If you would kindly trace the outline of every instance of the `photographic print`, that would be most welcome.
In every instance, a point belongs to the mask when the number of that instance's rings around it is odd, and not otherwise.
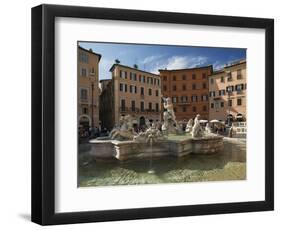
[[[77,129],[79,141],[78,152],[78,187],[172,183],[180,183],[216,181],[246,180],[247,97],[247,73],[246,48],[199,47],[187,46],[86,42],[80,41],[77,45],[78,65],[77,88]]]

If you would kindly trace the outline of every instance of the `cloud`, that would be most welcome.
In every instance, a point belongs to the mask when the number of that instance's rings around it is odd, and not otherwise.
[[[147,60],[155,60],[154,64],[153,61],[150,62],[150,67],[151,67],[149,71],[153,73],[158,73],[158,70],[161,69],[169,69],[167,70],[177,69],[192,68],[200,66],[207,65],[208,63],[208,58],[203,56],[172,56],[171,58],[165,59],[161,58],[160,60],[156,60],[156,59],[157,58],[147,58]]]
[[[151,55],[153,56],[149,56],[145,58],[141,61],[141,64],[148,64],[152,62],[154,62],[162,58],[164,56],[162,55]]]
[[[215,61],[213,64],[213,68],[214,70],[218,70],[223,69],[226,63],[222,63],[221,61]]]

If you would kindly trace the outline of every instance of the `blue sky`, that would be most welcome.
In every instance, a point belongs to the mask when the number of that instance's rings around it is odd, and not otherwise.
[[[227,63],[246,58],[246,49],[234,48],[221,48],[199,47],[183,46],[161,45],[152,45],[112,43],[81,42],[79,43],[80,46],[87,49],[92,49],[93,51],[102,55],[100,63],[100,79],[107,79],[111,78],[111,74],[109,71],[110,67],[114,64],[115,59],[119,59],[123,65],[132,66],[137,63],[139,69],[158,74],[158,69],[173,69],[190,68],[212,64],[215,70],[222,68]]]

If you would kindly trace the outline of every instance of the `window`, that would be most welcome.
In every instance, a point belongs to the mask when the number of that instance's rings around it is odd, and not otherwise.
[[[159,112],[159,104],[157,103],[156,102],[155,107],[156,112]]]
[[[228,106],[231,107],[232,105],[232,100],[230,100],[232,99],[228,100]]]
[[[163,87],[163,91],[167,91],[167,86],[165,84]]]
[[[145,88],[141,87],[141,95],[144,95],[144,89]]]
[[[133,77],[134,81],[137,81],[137,74],[135,73],[134,72]]]
[[[203,89],[206,89],[206,83],[203,83],[202,86]]]
[[[181,98],[181,102],[185,103],[186,101],[187,103],[187,96],[182,96]]]
[[[156,89],[155,94],[158,98],[159,94],[159,91],[157,90]]]
[[[234,91],[234,86],[228,86],[227,88],[226,86],[226,91],[230,93]]]
[[[86,89],[81,89],[80,94],[80,99],[85,100],[89,99],[88,98],[88,90]]]
[[[127,92],[127,84],[124,84],[125,88],[125,92]]]
[[[182,80],[186,80],[186,75],[182,75]]]
[[[196,88],[196,84],[192,84],[192,89],[195,90]]]
[[[220,81],[221,82],[223,83],[224,81],[224,76],[221,76]]]
[[[137,94],[137,86],[135,86],[135,94]]]
[[[130,80],[132,80],[132,73],[130,71]]]
[[[121,99],[121,111],[125,111],[125,99]]]
[[[127,72],[125,71],[120,70],[120,78],[127,79]]]
[[[177,108],[175,106],[174,108],[174,112],[177,112]]]
[[[202,101],[207,101],[208,99],[208,95],[202,95]]]
[[[202,79],[206,79],[206,73],[202,73]]]
[[[88,108],[84,107],[82,110],[83,115],[84,114],[88,114]]]
[[[214,106],[214,103],[211,103],[211,107],[213,110]]]
[[[140,74],[139,76],[139,82],[143,81],[142,80],[142,76]]]
[[[176,85],[173,85],[173,91],[176,91],[177,89]]]
[[[173,103],[177,103],[177,97],[172,97],[172,101]]]
[[[196,74],[192,74],[192,79],[195,80],[196,78]]]
[[[90,69],[90,73],[93,74],[95,73],[95,68],[93,67],[91,68]]]
[[[232,73],[231,72],[227,72],[227,79],[228,81],[232,81]]]
[[[207,106],[205,104],[203,107],[203,111],[206,112],[207,110]]]
[[[211,84],[214,84],[214,79],[212,77],[210,80]]]
[[[123,90],[123,85],[124,84],[120,83],[119,88],[120,92],[124,91]]]
[[[225,95],[225,90],[219,90],[219,96],[221,96]]]
[[[134,86],[130,85],[130,93],[134,92],[133,91],[133,87]]]
[[[238,69],[237,72],[237,80],[242,79],[242,73],[241,69]]]
[[[242,104],[242,100],[243,99],[239,98],[237,100],[237,106],[241,106]]]
[[[182,86],[182,90],[185,91],[186,91],[186,85],[184,83]]]
[[[186,107],[184,107],[186,106],[182,107],[182,112],[186,112]]]
[[[149,102],[149,111],[153,110],[152,109],[152,104],[153,103]]]
[[[193,112],[196,112],[197,109],[196,106],[193,106],[192,108]]]
[[[131,107],[132,111],[135,111],[135,101],[131,101]]]
[[[220,105],[221,108],[225,107],[224,106],[224,102],[221,102]]]
[[[87,75],[87,69],[86,68],[82,68],[81,71],[81,76],[86,77]]]
[[[158,78],[157,80],[157,84],[159,87],[160,83],[160,80]]]
[[[192,103],[193,102],[197,102],[197,95],[193,95],[191,98]]]
[[[144,110],[144,103],[145,102],[141,101],[140,106],[142,113]]]
[[[173,76],[173,81],[176,81],[176,76]]]
[[[144,75],[142,79],[143,81],[141,82],[145,83],[145,77]]]
[[[149,93],[147,94],[152,95],[152,89],[149,89]]]
[[[80,56],[80,61],[86,63],[88,63],[89,59],[89,58],[88,54],[84,53],[81,53]]]
[[[167,81],[167,76],[163,76],[163,80],[166,81]]]
[[[237,85],[235,86],[235,90],[238,92],[241,92],[243,90],[243,86],[245,85],[242,84]]]

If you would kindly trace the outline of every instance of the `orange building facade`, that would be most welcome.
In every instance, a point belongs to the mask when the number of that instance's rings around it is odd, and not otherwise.
[[[209,105],[208,94],[209,96],[208,76],[212,74],[212,66],[204,66],[206,67],[191,68],[187,69],[167,70],[159,70],[162,84],[162,95],[165,97],[171,97],[174,107],[175,114],[178,121],[187,121],[192,118],[194,118],[197,114],[201,114],[201,119],[209,119]]]

